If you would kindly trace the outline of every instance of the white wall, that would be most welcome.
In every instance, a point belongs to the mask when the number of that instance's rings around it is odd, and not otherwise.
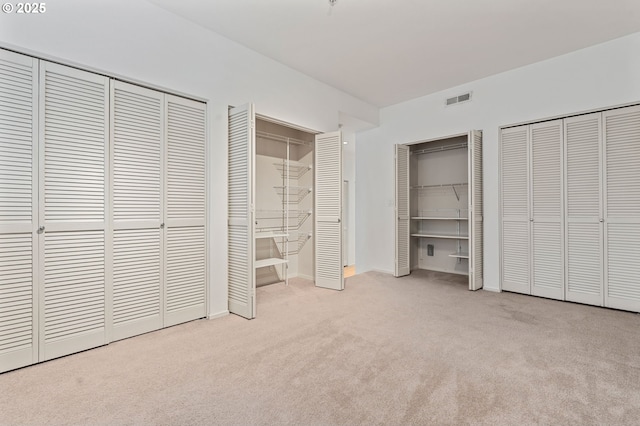
[[[498,127],[505,125],[622,104],[640,101],[640,32],[616,40],[473,82],[441,92],[382,109],[380,116],[380,127],[357,134],[356,243],[356,268],[359,273],[369,270],[380,270],[392,273],[394,266],[394,177],[393,144],[410,142],[460,133],[473,129],[484,130],[484,169],[485,289],[499,290],[498,155]],[[444,99],[473,90],[473,99],[470,103],[444,108]]]
[[[347,265],[352,265],[355,263],[356,243],[356,226],[355,219],[356,215],[355,200],[356,187],[355,183],[356,179],[356,150],[355,133],[349,130],[342,131],[343,142],[347,142],[343,146],[343,180],[348,181],[348,199],[346,208],[348,213],[347,222],[347,228],[348,228],[346,249],[347,253]]]
[[[226,313],[227,307],[227,106],[256,102],[256,111],[260,114],[319,131],[332,131],[338,128],[340,114],[345,113],[373,123],[378,121],[378,109],[254,52],[142,0],[112,0],[106,1],[58,0],[47,4],[47,12],[39,15],[0,14],[0,46],[39,56],[45,56],[175,91],[189,94],[208,100],[209,136],[210,228],[210,316]]]

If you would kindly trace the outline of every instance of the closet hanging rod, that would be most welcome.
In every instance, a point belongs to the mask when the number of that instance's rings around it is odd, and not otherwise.
[[[462,183],[451,183],[441,184],[421,185],[411,186],[411,189],[418,189],[437,188],[446,187],[463,186],[468,185],[467,181]]]
[[[426,148],[419,150],[417,150],[410,153],[412,154],[416,154],[416,155],[432,153],[458,149],[464,149],[468,147],[468,143],[464,142],[466,143],[461,143],[453,145],[449,145],[431,148]]]
[[[256,131],[256,136],[259,137],[276,141],[281,142],[290,143],[298,145],[304,145],[311,146],[312,143],[310,141],[306,141],[294,138],[287,137],[279,135],[261,131]]]

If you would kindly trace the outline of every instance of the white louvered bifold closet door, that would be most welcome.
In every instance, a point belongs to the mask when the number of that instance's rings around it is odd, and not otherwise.
[[[38,74],[38,61],[32,58],[0,50],[0,372],[22,367],[38,361],[37,282],[37,213],[38,151],[37,132],[38,94],[37,90]]]
[[[113,209],[112,220],[113,274],[113,320],[112,341],[163,328],[163,292],[161,268],[162,262],[162,207],[163,203],[162,180],[164,116],[164,97],[162,93],[117,81],[112,81],[111,104],[111,160],[112,174],[111,197]]]
[[[408,146],[397,144],[395,146],[395,174],[396,178],[395,199],[396,227],[395,228],[396,245],[395,254],[395,276],[398,277],[410,274],[410,193],[409,170],[409,162],[410,150]]]
[[[40,66],[40,156],[41,174],[39,200],[40,225],[44,227],[40,240],[40,360],[46,360],[101,345],[106,343],[107,299],[106,273],[108,269],[106,256],[107,190],[107,162],[109,100],[109,83],[106,77],[41,61]]]
[[[615,308],[640,312],[640,107],[636,106],[603,112],[604,140],[604,171],[605,204],[604,216],[605,236],[605,306]]]
[[[469,154],[469,198],[470,202],[469,217],[469,233],[470,237],[469,248],[469,290],[477,290],[483,288],[483,178],[482,155],[482,132],[478,131],[471,131],[468,136]]]
[[[529,205],[529,126],[522,126],[501,130],[501,184],[502,248],[501,252],[502,272],[502,290],[530,294],[530,226]]]
[[[228,303],[230,312],[250,319],[255,317],[256,312],[255,305],[255,273],[254,269],[255,255],[254,233],[255,177],[254,155],[255,151],[255,116],[253,103],[233,108],[229,112],[228,198]]]
[[[344,278],[342,263],[342,235],[340,222],[342,206],[342,141],[341,132],[328,133],[316,135],[315,140],[315,267],[315,285],[320,287],[338,290],[344,290]]]
[[[601,145],[601,112],[565,119],[566,207],[566,280],[565,299],[569,301],[598,305],[603,305],[603,229]]]
[[[531,295],[564,300],[564,242],[563,225],[564,221],[563,204],[563,153],[563,120],[557,120],[530,125],[531,148],[532,206],[532,268]]]
[[[164,327],[206,316],[206,254],[207,250],[205,229],[206,215],[206,104],[170,95],[165,95],[166,124],[165,167],[165,245],[164,267],[165,276]]]

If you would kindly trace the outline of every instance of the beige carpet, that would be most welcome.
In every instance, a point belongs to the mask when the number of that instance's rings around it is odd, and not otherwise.
[[[375,272],[349,277],[344,292],[316,289],[308,281],[292,280],[288,288],[281,284],[263,287],[258,290],[258,318],[249,322],[234,315],[211,321],[201,320],[118,342],[104,347],[0,375],[0,424],[142,424],[165,425],[264,424],[326,425],[419,424],[638,424],[640,420],[640,317],[635,314],[505,293],[468,292],[465,283],[442,274],[421,272],[399,279]]]

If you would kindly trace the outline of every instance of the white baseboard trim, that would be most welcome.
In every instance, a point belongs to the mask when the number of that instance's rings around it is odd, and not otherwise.
[[[494,287],[489,287],[483,286],[482,290],[485,290],[491,292],[499,293],[502,291],[498,288]]]
[[[381,273],[392,275],[394,275],[394,271],[380,269],[372,268],[371,271]]]
[[[314,281],[314,277],[302,274],[298,274],[297,277],[297,278],[306,279],[304,280]]]
[[[208,319],[210,320],[220,318],[226,316],[230,314],[228,310],[226,310],[221,312],[213,314],[209,314],[207,318]]]

